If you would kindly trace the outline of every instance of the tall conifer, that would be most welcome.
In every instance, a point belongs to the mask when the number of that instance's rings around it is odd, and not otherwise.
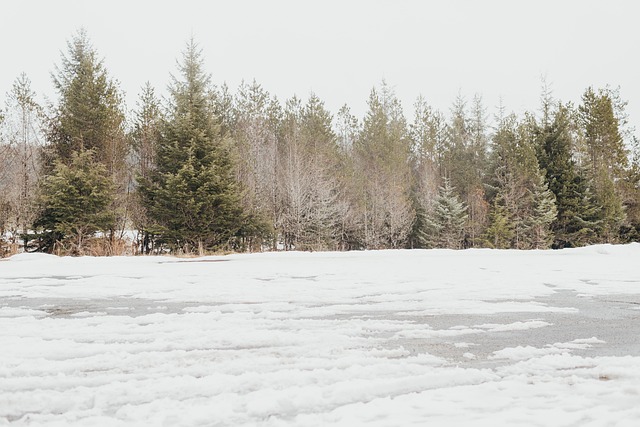
[[[202,253],[230,245],[234,236],[240,231],[243,221],[230,150],[231,141],[222,133],[220,120],[215,113],[215,100],[212,95],[210,77],[204,72],[202,54],[194,40],[190,40],[179,63],[179,77],[174,77],[170,88],[170,103],[167,117],[163,125],[156,152],[156,168],[151,174],[151,179],[143,185],[142,191],[148,207],[150,219],[155,222],[162,241],[174,250]]]
[[[557,248],[579,246],[595,242],[596,236],[601,223],[598,219],[598,207],[594,204],[593,197],[573,157],[573,141],[571,131],[571,121],[569,108],[560,104],[552,119],[547,126],[543,126],[537,129],[537,136],[539,140],[538,155],[540,166],[545,171],[548,187],[555,195],[558,214],[552,226],[555,236],[553,245]]]

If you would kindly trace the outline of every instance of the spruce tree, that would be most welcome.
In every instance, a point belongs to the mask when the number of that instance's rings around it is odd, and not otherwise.
[[[426,247],[427,243],[424,238],[425,223],[426,213],[438,194],[441,179],[439,167],[441,167],[438,147],[442,145],[442,139],[444,139],[445,129],[444,125],[445,121],[441,114],[430,107],[423,98],[419,97],[415,104],[415,118],[410,127],[411,149],[411,162],[413,175],[412,200],[415,212],[415,218],[409,238],[409,247],[418,248]]]
[[[553,242],[553,234],[551,227],[557,216],[557,208],[554,194],[549,188],[542,173],[540,173],[531,192],[532,202],[532,211],[530,215],[527,219],[528,240],[532,249],[548,249]]]
[[[622,187],[623,191],[625,212],[627,218],[625,223],[621,229],[621,240],[625,242],[640,241],[640,140],[634,136],[631,141],[630,148],[631,153],[630,166],[625,173]]]
[[[155,224],[161,243],[167,243],[172,250],[201,253],[229,246],[243,225],[244,218],[239,201],[239,195],[234,178],[229,138],[222,133],[220,120],[215,113],[215,101],[211,90],[210,77],[204,72],[202,54],[192,39],[186,47],[179,65],[180,78],[174,77],[170,88],[170,104],[158,143],[156,155],[156,168],[151,174],[151,179],[142,183],[141,189],[150,218]]]
[[[461,249],[464,245],[465,236],[464,234],[465,226],[468,216],[466,212],[467,208],[459,199],[455,193],[448,179],[445,179],[431,209],[427,214],[424,220],[426,226],[424,238],[430,247],[440,248]]]
[[[356,164],[356,172],[360,190],[358,205],[361,227],[361,241],[363,247],[372,249],[379,248],[396,248],[405,246],[415,218],[415,213],[411,199],[412,176],[410,164],[411,144],[400,102],[395,96],[390,87],[383,82],[380,93],[374,89],[369,96],[369,109],[365,117],[362,130],[354,147],[354,157]]]
[[[38,202],[41,212],[34,224],[35,234],[35,243],[31,246],[37,250],[51,252],[57,249],[76,255],[85,255],[87,241],[99,231],[104,232],[111,229],[115,221],[114,213],[108,209],[113,200],[114,190],[112,181],[107,177],[105,165],[94,160],[95,154],[91,149],[87,151],[73,151],[67,163],[60,160],[56,161],[51,174],[44,178],[39,189]]]
[[[62,54],[61,63],[52,77],[59,99],[52,112],[46,131],[47,145],[44,151],[43,161],[45,174],[55,180],[55,175],[64,172],[71,177],[74,173],[81,176],[87,172],[83,169],[88,163],[95,164],[94,170],[110,182],[114,190],[104,199],[110,202],[103,206],[104,215],[116,221],[89,222],[83,226],[75,220],[73,233],[78,236],[77,245],[87,241],[85,230],[98,230],[107,223],[111,228],[106,234],[112,244],[117,237],[116,230],[122,231],[126,224],[126,194],[129,182],[126,160],[129,148],[125,137],[121,95],[116,82],[110,79],[102,62],[84,30],[79,30],[67,44],[67,52]],[[66,201],[73,204],[72,195],[78,191],[73,185],[63,185],[57,189],[71,194],[59,194],[57,199],[46,197],[41,198],[41,212],[34,222],[44,234],[39,236],[41,249],[51,250],[55,242],[65,238],[70,231],[61,232],[60,226],[51,227],[57,217],[50,212],[61,209],[60,205],[46,206],[47,202],[56,203]],[[92,216],[78,215],[79,220],[93,221]],[[83,248],[79,246],[73,249],[73,253],[82,253]],[[51,180],[45,179],[42,185],[52,185]],[[70,169],[62,171],[62,165]],[[82,169],[76,171],[70,170],[76,167]],[[40,193],[47,192],[42,187]]]
[[[47,138],[49,142],[49,165],[57,159],[67,163],[72,157],[72,153],[87,150],[94,150],[95,160],[105,165],[109,174],[116,179],[122,177],[128,149],[124,135],[124,115],[122,111],[122,98],[116,82],[109,77],[102,61],[93,47],[85,30],[80,29],[67,44],[67,52],[61,56],[61,64],[53,75],[54,86],[59,96],[59,101],[53,112],[49,125]]]
[[[162,119],[160,104],[151,85],[147,82],[141,92],[132,132],[130,136],[132,143],[133,164],[134,176],[137,183],[148,183],[156,166],[156,153],[160,134]],[[130,204],[132,226],[138,231],[138,250],[143,253],[148,254],[152,251],[153,231],[148,216],[148,208],[145,204],[144,196],[141,192],[141,187],[137,187]]]
[[[598,209],[588,188],[586,181],[580,173],[579,169],[573,157],[573,138],[571,132],[571,124],[570,110],[565,106],[559,105],[548,125],[539,127],[536,131],[538,140],[538,157],[541,168],[545,171],[546,179],[549,189],[553,192],[556,199],[557,217],[552,226],[554,233],[554,240],[553,247],[558,248],[579,246],[594,242],[600,225]]]
[[[486,240],[494,247],[525,249],[549,247],[548,238],[551,234],[549,227],[556,215],[555,198],[546,185],[544,172],[540,168],[536,153],[536,126],[534,118],[527,114],[521,122],[512,114],[502,119],[492,141],[491,160],[491,170],[489,185],[493,199],[492,210],[490,217],[491,224],[486,235]],[[506,220],[509,227],[503,227]],[[506,242],[507,237],[511,239],[510,243]]]
[[[619,187],[623,181],[625,168],[627,164],[627,154],[619,128],[619,124],[614,112],[613,102],[607,91],[594,92],[592,88],[588,88],[582,98],[582,104],[579,108],[580,121],[583,128],[586,153],[586,168],[593,192],[594,200],[600,208],[600,227],[599,234],[602,240],[608,242],[615,242],[619,233],[619,228],[625,218]]]
[[[489,247],[497,249],[509,249],[513,247],[513,242],[515,235],[515,223],[509,210],[505,205],[502,195],[498,195],[494,200],[489,216],[489,225],[485,232],[485,242]]]

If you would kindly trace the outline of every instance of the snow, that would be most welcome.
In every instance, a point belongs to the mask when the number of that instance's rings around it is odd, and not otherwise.
[[[351,426],[444,425],[637,426],[640,422],[640,352],[634,323],[640,299],[640,244],[621,246],[608,245],[560,251],[429,250],[332,253],[273,253],[182,259],[166,257],[61,258],[39,254],[20,254],[0,263],[0,425],[219,426]]]

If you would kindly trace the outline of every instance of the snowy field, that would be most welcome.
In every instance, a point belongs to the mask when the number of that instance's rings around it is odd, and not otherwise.
[[[514,426],[640,426],[640,244],[624,246],[602,246],[560,251],[392,251],[336,253],[277,253],[184,259],[161,257],[101,258],[61,258],[45,255],[18,255],[0,262],[0,425],[195,426]]]

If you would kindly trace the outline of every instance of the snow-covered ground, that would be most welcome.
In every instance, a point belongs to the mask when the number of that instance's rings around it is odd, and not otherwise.
[[[0,425],[284,426],[359,426],[504,426],[640,426],[640,244],[621,246],[602,246],[560,251],[391,251],[336,253],[275,253],[184,259],[161,257],[101,258],[60,258],[44,255],[18,255],[0,262]]]

